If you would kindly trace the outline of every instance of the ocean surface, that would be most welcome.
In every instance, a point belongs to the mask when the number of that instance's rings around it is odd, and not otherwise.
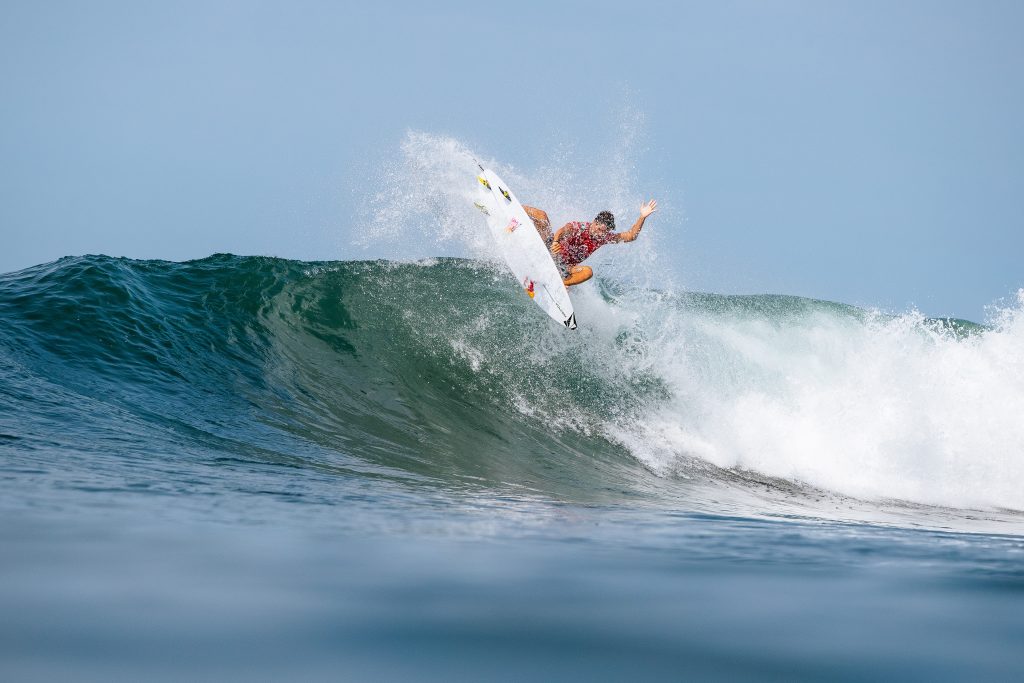
[[[842,304],[783,296],[729,296],[652,288],[601,277],[573,291],[580,329],[571,333],[545,317],[500,268],[480,260],[302,262],[218,254],[185,264],[82,255],[0,276],[0,680],[930,680],[1024,680],[1024,293],[982,323],[873,312]]]

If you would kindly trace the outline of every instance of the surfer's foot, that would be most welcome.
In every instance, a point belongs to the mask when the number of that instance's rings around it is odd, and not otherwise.
[[[569,268],[569,276],[563,280],[564,285],[567,287],[583,283],[590,279],[593,275],[592,269],[588,266],[578,266],[580,265]]]

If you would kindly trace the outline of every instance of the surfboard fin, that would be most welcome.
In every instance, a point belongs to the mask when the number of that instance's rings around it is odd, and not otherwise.
[[[485,177],[481,176],[477,176],[479,181],[485,188],[490,189],[491,189],[491,187],[488,181]]]
[[[577,324],[575,319],[575,315],[576,314],[572,313],[569,318],[564,321],[564,325],[569,329],[573,330],[577,329]]]
[[[507,200],[511,202],[512,201],[511,197],[509,193],[506,189],[498,187],[501,193],[506,199]]]
[[[478,202],[474,202],[474,206],[479,209],[482,213],[489,216],[490,215],[488,210],[485,205],[482,204]]]

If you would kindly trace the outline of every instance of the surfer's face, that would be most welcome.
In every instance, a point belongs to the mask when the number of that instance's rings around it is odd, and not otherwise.
[[[592,233],[600,235],[605,233],[609,230],[609,226],[599,221],[593,221],[591,225],[590,229]]]

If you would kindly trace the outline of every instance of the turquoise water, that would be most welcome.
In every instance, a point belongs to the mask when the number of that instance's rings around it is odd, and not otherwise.
[[[841,304],[778,296],[743,297],[647,290],[608,280],[573,292],[581,328],[574,334],[551,324],[501,271],[471,260],[313,263],[220,255],[186,264],[79,256],[0,276],[0,612],[0,672],[6,680],[182,678],[724,680],[1017,679],[1024,673],[1024,568],[1024,323],[1017,306],[998,311],[985,324],[873,313]]]

